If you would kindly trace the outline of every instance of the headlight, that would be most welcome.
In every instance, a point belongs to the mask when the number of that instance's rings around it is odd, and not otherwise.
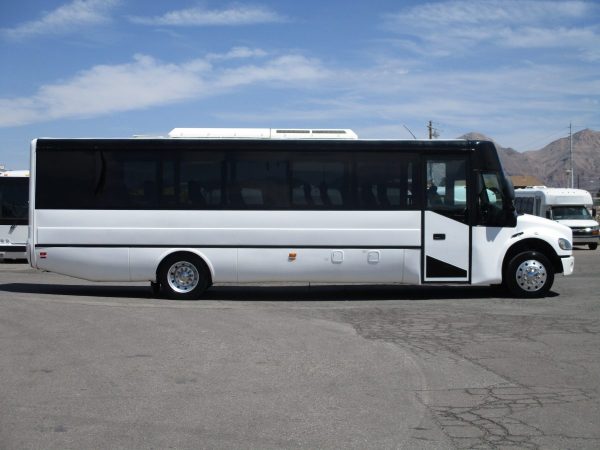
[[[570,241],[568,240],[560,237],[558,243],[560,248],[563,250],[572,250],[572,245]]]

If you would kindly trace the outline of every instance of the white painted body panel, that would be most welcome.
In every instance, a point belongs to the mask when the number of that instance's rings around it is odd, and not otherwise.
[[[449,281],[451,282],[468,281],[469,263],[469,226],[436,213],[429,211],[425,211],[425,255],[429,256],[458,268],[465,270],[467,275],[461,278],[425,277],[425,281]],[[434,234],[441,234],[445,235],[445,240],[434,240]]]
[[[379,211],[375,212],[319,211],[72,211],[37,210],[35,214],[36,238],[35,266],[42,269],[96,281],[128,280],[132,281],[155,280],[157,264],[170,252],[186,249],[199,255],[208,263],[214,282],[304,281],[311,282],[363,282],[412,283],[420,281],[420,250],[410,250],[407,257],[405,247],[421,247],[421,213],[417,211]],[[334,250],[344,253],[342,262],[331,262]],[[296,252],[298,256],[292,264],[288,259],[289,252]],[[410,266],[404,275],[405,258]],[[44,259],[38,258],[41,251],[47,253]],[[100,264],[101,270],[93,269]]]
[[[547,219],[531,215],[520,215],[517,219],[517,226],[513,228],[482,227],[478,226],[472,228],[473,237],[472,264],[472,284],[481,285],[496,284],[502,282],[502,265],[508,249],[520,241],[527,239],[538,239],[548,243],[559,256],[571,256],[571,250],[562,250],[558,245],[559,238],[567,239],[572,242],[572,232],[570,228]],[[573,265],[571,259],[570,271],[564,275],[572,273]],[[570,263],[563,261],[563,266]]]
[[[93,281],[151,281],[155,279],[157,267],[165,256],[175,251],[188,251],[197,254],[207,262],[214,282],[246,283],[250,282],[389,283],[421,284],[421,248],[401,248],[421,246],[421,213],[417,211],[364,212],[332,211],[315,212],[245,211],[64,211],[42,210],[35,212],[37,243],[33,267]],[[472,248],[471,283],[482,285],[500,283],[502,279],[502,263],[508,248],[521,240],[529,238],[541,239],[549,243],[559,255],[569,254],[558,247],[558,238],[571,238],[571,229],[538,216],[519,216],[517,228],[472,227]],[[429,255],[460,268],[469,268],[468,237],[469,227],[431,212],[436,226],[426,229],[426,240],[436,231],[448,234],[458,224],[461,239],[447,239],[439,248],[429,247]],[[79,247],[53,247],[54,244],[75,245]],[[39,259],[40,252],[46,252],[46,259]],[[289,259],[290,253],[296,253],[296,260]],[[93,247],[102,245],[114,245],[109,248]],[[467,281],[453,279],[443,280],[434,281]],[[426,241],[426,246],[439,241]]]
[[[251,249],[243,248],[239,250],[239,282],[252,282],[258,280],[280,282],[319,282],[326,283],[330,282],[349,283],[402,283],[405,249],[386,249],[382,250],[366,249]],[[290,252],[296,255],[295,260],[289,257]]]

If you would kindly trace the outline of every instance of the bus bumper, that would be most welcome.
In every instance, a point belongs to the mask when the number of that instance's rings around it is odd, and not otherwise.
[[[572,256],[569,257],[563,257],[561,258],[563,269],[563,275],[566,276],[573,274],[575,258]]]
[[[9,259],[14,260],[26,259],[26,249],[25,245],[4,245],[0,247],[0,260],[7,260]]]

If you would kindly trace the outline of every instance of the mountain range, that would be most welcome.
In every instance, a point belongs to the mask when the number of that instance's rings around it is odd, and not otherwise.
[[[549,187],[567,187],[570,179],[568,171],[570,167],[570,145],[568,136],[552,142],[541,149],[522,152],[517,151],[511,148],[506,148],[495,142],[505,172],[510,175],[534,176]],[[574,174],[574,186],[596,193],[600,190],[600,132],[589,129],[585,129],[572,135],[572,147]],[[494,140],[480,133],[472,132],[459,137],[462,139],[479,140]]]

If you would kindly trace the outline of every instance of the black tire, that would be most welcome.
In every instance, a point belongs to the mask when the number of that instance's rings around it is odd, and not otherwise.
[[[549,259],[542,253],[534,251],[525,251],[514,256],[508,263],[504,276],[504,283],[509,292],[516,297],[528,298],[544,297],[549,291],[552,286],[554,279],[554,272],[553,267]]]
[[[168,298],[178,300],[197,300],[210,285],[210,274],[206,265],[202,259],[196,255],[190,253],[181,252],[168,255],[161,263],[158,269],[157,274],[158,283],[160,284],[162,293]]]
[[[598,243],[589,243],[588,246],[590,250],[596,250],[598,246]]]

